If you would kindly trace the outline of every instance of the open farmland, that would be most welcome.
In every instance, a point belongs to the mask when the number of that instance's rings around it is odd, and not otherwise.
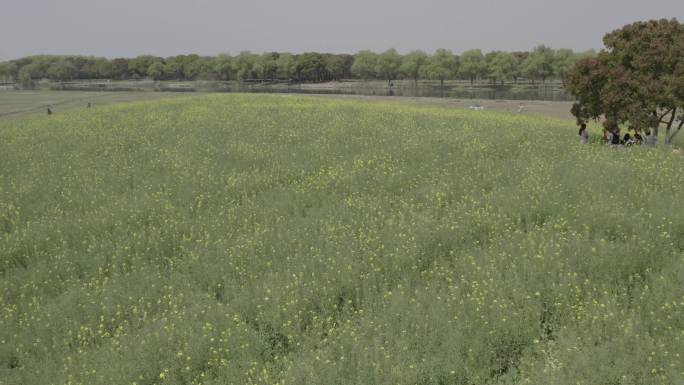
[[[0,121],[0,384],[524,384],[680,384],[684,379],[684,166],[680,155],[635,147],[620,151],[596,145],[580,145],[572,122],[548,118],[382,102],[232,94],[148,101]]]
[[[37,114],[45,114],[48,106],[57,114],[66,110],[86,108],[88,102],[95,106],[109,105],[126,102],[172,98],[185,95],[174,93],[145,92],[141,91],[127,92],[122,91],[112,92],[63,91],[45,91],[34,90],[30,91],[8,91],[0,92],[0,119]]]

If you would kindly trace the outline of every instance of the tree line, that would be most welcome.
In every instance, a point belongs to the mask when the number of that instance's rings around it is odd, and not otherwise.
[[[163,58],[150,55],[114,59],[80,56],[58,56],[46,55],[32,56],[0,63],[0,80],[17,82],[24,87],[32,87],[36,80],[68,81],[76,79],[107,79],[120,80],[135,79],[174,80],[211,80],[320,82],[354,78],[366,80],[383,80],[389,83],[397,79],[411,79],[417,81],[422,79],[439,80],[443,84],[445,80],[488,81],[492,83],[516,82],[520,79],[544,82],[550,79],[563,79],[578,60],[593,57],[597,54],[592,50],[578,53],[568,49],[553,49],[543,44],[528,52],[511,52],[495,51],[484,53],[478,49],[466,51],[458,55],[447,49],[439,49],[431,54],[421,51],[415,51],[402,55],[392,48],[381,53],[365,50],[353,54],[331,54],[311,52],[297,54],[273,52],[258,54],[247,51],[234,55],[202,56],[191,54]]]

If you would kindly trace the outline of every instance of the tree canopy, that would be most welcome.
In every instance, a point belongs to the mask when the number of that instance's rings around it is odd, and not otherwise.
[[[413,51],[403,57],[401,65],[399,69],[400,73],[407,78],[414,79],[416,82],[419,78],[421,73],[421,69],[428,59],[428,55],[422,51]]]
[[[533,79],[541,79],[543,83],[548,78],[554,75],[554,50],[544,45],[540,45],[533,50],[522,64],[522,73],[526,76]]]
[[[370,50],[362,50],[357,53],[351,68],[352,73],[356,76],[363,79],[369,79],[375,77],[376,71],[376,67],[378,60],[378,55]]]
[[[388,81],[388,84],[392,80],[397,78],[401,64],[402,60],[401,56],[396,50],[392,48],[380,54],[377,61],[376,68],[376,73],[377,77]]]
[[[669,144],[680,131],[684,123],[684,25],[675,20],[662,19],[630,24],[605,35],[603,40],[606,48],[599,53],[597,57],[579,60],[566,78],[566,88],[578,99],[571,111],[580,123],[592,119],[604,119],[607,127],[625,124],[634,129],[652,131],[657,137],[661,126],[665,128],[665,143]]]
[[[312,82],[348,79],[383,80],[390,82],[395,79],[400,79],[464,80],[474,81],[484,79],[504,83],[510,80],[517,81],[523,73],[528,80],[562,79],[579,58],[594,57],[594,53],[577,53],[566,49],[554,50],[544,45],[531,52],[490,52],[486,54],[479,50],[470,50],[459,55],[445,49],[438,49],[433,53],[418,51],[402,54],[393,49],[378,53],[364,49],[354,54],[339,54],[307,52],[297,54],[282,52],[270,52],[258,54],[247,51],[234,55],[202,56],[194,54],[159,57],[151,55],[143,55],[132,58],[121,58],[109,59],[100,57],[78,56],[43,55],[31,56],[0,63],[0,80],[29,86],[39,79],[48,78],[55,81],[78,79],[140,79],[149,78],[157,80],[291,81]]]
[[[429,57],[426,63],[422,68],[425,77],[429,79],[438,79],[443,85],[444,80],[455,77],[459,64],[458,57],[453,54],[450,50],[442,49],[438,49],[435,54]]]
[[[480,49],[475,49],[466,51],[461,55],[460,62],[460,66],[459,73],[462,77],[467,79],[471,81],[471,83],[476,79],[481,76],[486,72],[486,66],[484,62],[484,57]]]

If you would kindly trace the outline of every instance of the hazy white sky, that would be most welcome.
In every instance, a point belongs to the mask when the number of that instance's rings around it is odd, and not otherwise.
[[[183,53],[194,53],[210,55],[221,53],[237,53],[242,50],[257,52],[272,51],[353,53],[361,49],[380,51],[393,47],[402,52],[418,49],[432,51],[437,48],[448,48],[458,53],[471,48],[480,48],[484,50],[528,50],[541,43],[557,48],[571,48],[577,50],[602,47],[601,38],[607,32],[630,22],[655,18],[684,18],[684,0],[450,0],[209,0],[0,0],[0,61],[35,54],[78,54],[112,57],[130,57],[142,54],[168,56]]]

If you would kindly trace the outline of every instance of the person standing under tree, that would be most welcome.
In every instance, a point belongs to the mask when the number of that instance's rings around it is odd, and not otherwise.
[[[578,134],[580,138],[580,142],[583,144],[587,144],[589,139],[586,123],[581,123],[580,128]]]

